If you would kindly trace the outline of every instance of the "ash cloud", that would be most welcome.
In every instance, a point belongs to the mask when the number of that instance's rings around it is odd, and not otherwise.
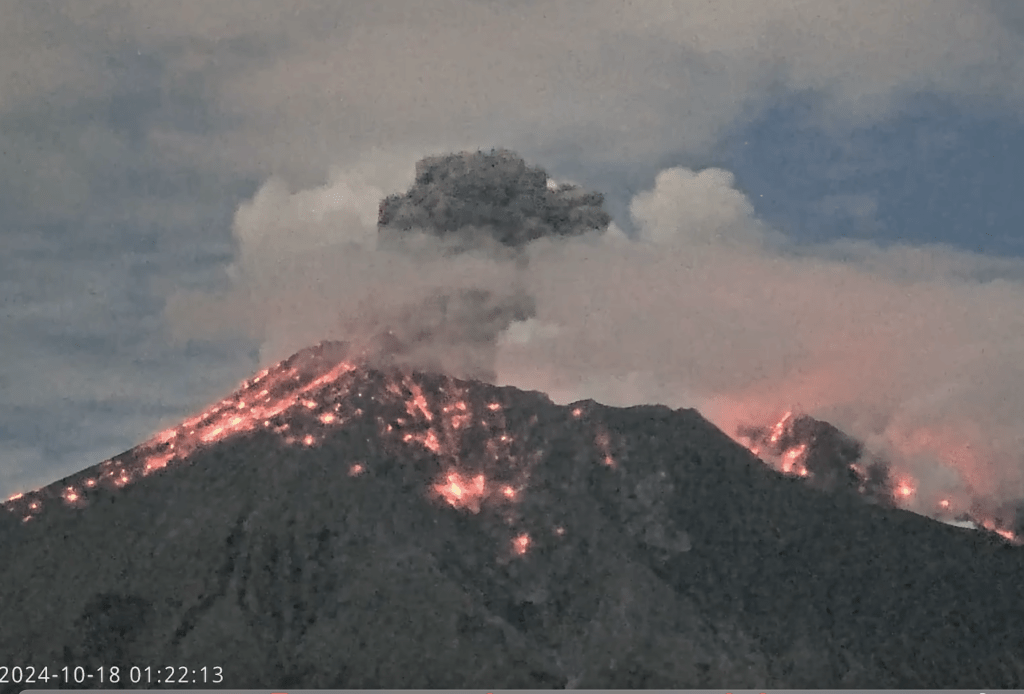
[[[605,231],[612,219],[603,208],[604,198],[601,193],[584,190],[572,184],[553,184],[543,169],[528,166],[522,158],[507,150],[499,149],[488,153],[476,152],[427,157],[416,163],[416,181],[405,194],[388,196],[380,203],[379,224],[382,234],[389,238],[416,229],[454,240],[460,245],[472,245],[475,240],[489,237],[506,247],[520,248],[541,237],[572,237],[595,231]]]
[[[415,178],[405,194],[382,195],[386,167],[365,165],[351,172],[335,171],[326,186],[292,193],[282,180],[271,180],[236,214],[235,234],[240,246],[239,261],[233,269],[235,287],[220,296],[178,295],[171,302],[167,313],[180,336],[220,334],[235,328],[263,342],[262,360],[271,362],[320,339],[342,339],[368,364],[398,364],[493,382],[499,336],[513,324],[530,320],[536,312],[535,302],[523,282],[523,271],[529,261],[522,249],[540,237],[568,237],[604,233],[612,219],[602,208],[603,196],[571,184],[553,184],[544,170],[527,166],[523,159],[506,150],[424,157],[415,164]],[[371,205],[377,205],[376,226],[372,222]]]

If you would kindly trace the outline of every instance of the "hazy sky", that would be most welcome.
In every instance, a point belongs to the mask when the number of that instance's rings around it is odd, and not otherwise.
[[[556,177],[602,191],[616,224],[607,238],[535,244],[524,278],[539,302],[537,319],[508,331],[499,350],[500,380],[547,391],[559,402],[587,396],[613,404],[654,401],[697,407],[724,426],[793,405],[831,419],[888,452],[936,488],[964,483],[987,493],[1024,494],[1024,53],[1024,6],[1016,2],[763,0],[665,2],[531,1],[334,2],[0,1],[0,391],[0,497],[52,481],[131,447],[231,390],[266,360],[338,331],[366,308],[366,296],[396,310],[425,288],[450,284],[502,288],[524,279],[497,260],[398,257],[374,248],[377,202],[386,194],[406,190],[421,155],[507,146]]]

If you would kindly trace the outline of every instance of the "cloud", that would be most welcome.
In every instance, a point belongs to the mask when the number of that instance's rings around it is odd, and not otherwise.
[[[890,117],[904,96],[929,92],[1020,107],[1024,89],[1022,40],[999,6],[948,0],[900,6],[880,0],[821,3],[796,0],[737,0],[714,3],[621,3],[616,1],[489,3],[455,0],[430,3],[298,2],[286,11],[266,0],[215,3],[90,0],[68,8],[47,3],[7,3],[0,53],[9,67],[0,81],[0,113],[34,104],[112,97],[119,80],[103,57],[127,50],[160,63],[151,85],[163,104],[215,116],[213,128],[194,128],[166,118],[146,124],[145,141],[165,157],[209,170],[262,177],[277,174],[306,187],[333,163],[348,163],[371,147],[437,145],[448,151],[498,139],[520,150],[558,152],[576,146],[594,162],[644,161],[667,150],[706,154],[726,129],[773,104],[780,92],[814,92],[821,122],[839,127]]]

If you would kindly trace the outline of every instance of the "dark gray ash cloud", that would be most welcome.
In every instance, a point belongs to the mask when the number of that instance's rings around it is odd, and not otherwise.
[[[612,217],[603,209],[604,195],[569,184],[553,184],[544,169],[528,166],[522,158],[509,150],[499,149],[486,153],[480,151],[427,157],[417,163],[415,182],[406,193],[387,196],[381,203],[379,211],[379,227],[385,238],[393,234],[419,229],[440,237],[469,243],[481,232],[490,236],[504,246],[517,248],[543,237],[572,237],[608,228]]]
[[[604,196],[572,184],[552,182],[545,170],[529,166],[523,158],[505,148],[425,157],[416,163],[414,182],[405,193],[389,195],[380,202],[378,217],[379,246],[401,252],[410,250],[410,234],[420,233],[431,239],[439,239],[446,255],[480,251],[500,262],[514,257],[520,266],[529,261],[519,250],[541,237],[566,238],[607,230],[612,218],[603,208]],[[536,317],[536,303],[519,281],[505,293],[482,287],[440,288],[418,303],[399,307],[376,330],[366,350],[371,359],[404,364],[492,381],[496,378],[495,361],[499,336],[513,323]]]

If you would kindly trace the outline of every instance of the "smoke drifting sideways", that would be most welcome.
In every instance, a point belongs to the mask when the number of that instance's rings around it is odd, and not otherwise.
[[[1024,262],[973,255],[942,246],[884,246],[856,240],[801,247],[762,222],[727,170],[671,168],[658,174],[651,189],[635,195],[629,208],[637,234],[628,237],[612,222],[602,231],[594,195],[566,188],[564,198],[543,193],[560,189],[506,153],[435,158],[386,157],[376,153],[345,171],[334,171],[325,186],[293,193],[281,181],[269,181],[236,215],[234,230],[239,249],[232,288],[222,294],[177,295],[168,304],[167,320],[180,337],[212,337],[237,330],[261,340],[266,363],[324,339],[363,339],[370,354],[381,340],[398,361],[547,393],[556,403],[588,398],[619,406],[652,403],[696,408],[730,435],[746,426],[769,427],[790,409],[831,423],[861,442],[865,455],[886,461],[895,477],[913,479],[913,491],[899,505],[933,516],[940,501],[948,514],[1024,499]],[[575,208],[568,200],[590,201]]]

